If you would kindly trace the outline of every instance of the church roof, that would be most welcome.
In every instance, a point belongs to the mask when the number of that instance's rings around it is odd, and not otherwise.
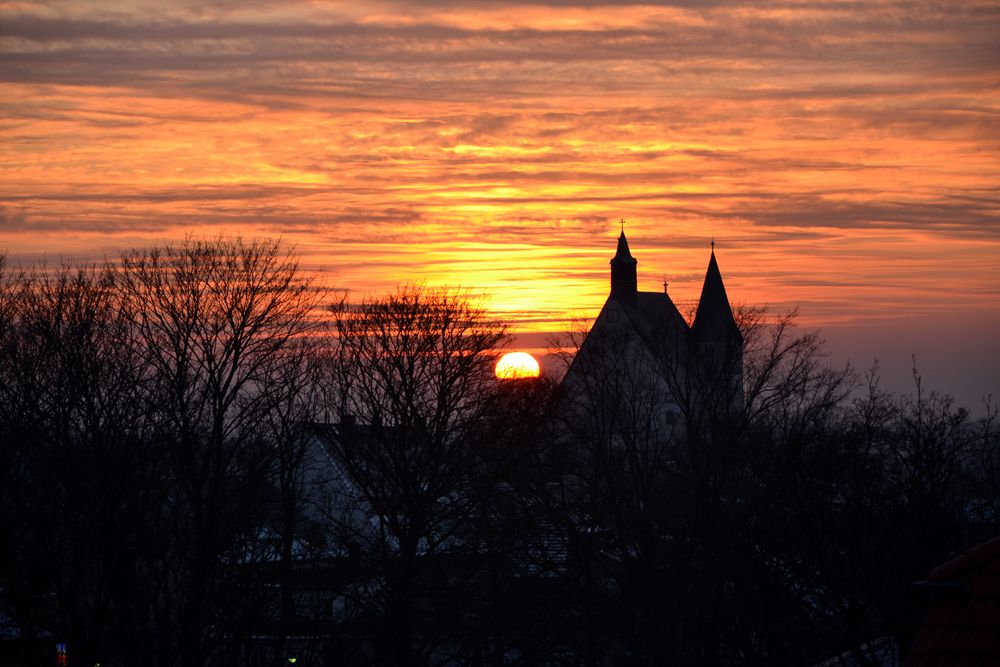
[[[604,357],[603,346],[610,342],[615,345],[623,343],[626,338],[635,337],[654,359],[673,358],[685,349],[689,332],[688,325],[669,296],[662,292],[638,292],[633,295],[620,298],[613,295],[609,297],[596,321],[580,347],[567,374],[569,377],[587,366],[593,354]],[[624,320],[613,321],[605,318],[606,311],[619,309],[624,312]]]
[[[734,332],[739,333],[714,252],[714,243],[692,330],[700,338],[716,339],[731,336]]]
[[[634,328],[649,348],[654,349],[665,344],[676,345],[677,332],[687,332],[688,326],[676,306],[667,294],[662,292],[639,292],[634,303],[623,302],[624,308]]]

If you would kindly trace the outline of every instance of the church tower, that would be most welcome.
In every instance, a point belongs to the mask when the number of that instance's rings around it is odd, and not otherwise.
[[[715,254],[713,240],[711,254],[692,329],[695,335],[700,340],[721,343],[736,341],[742,344],[742,336],[735,321]]]
[[[637,260],[631,254],[623,229],[618,240],[616,255],[610,260],[611,270],[611,285],[610,296],[629,303],[634,303],[638,294],[637,283]]]
[[[712,241],[712,250],[691,333],[701,366],[710,381],[727,389],[728,401],[733,407],[740,407],[742,401],[743,338],[733,314],[714,251],[715,242]]]

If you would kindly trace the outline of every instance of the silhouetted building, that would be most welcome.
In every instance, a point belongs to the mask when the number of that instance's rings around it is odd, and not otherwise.
[[[618,239],[616,254],[611,260],[610,294],[579,350],[563,382],[568,397],[586,404],[586,410],[603,409],[607,404],[618,403],[625,393],[632,394],[632,403],[654,402],[658,405],[654,428],[673,429],[680,414],[688,414],[693,403],[723,410],[738,409],[742,404],[742,336],[736,323],[714,251],[714,242],[694,322],[689,326],[667,292],[666,283],[662,292],[638,291],[637,261],[631,254],[624,230]]]

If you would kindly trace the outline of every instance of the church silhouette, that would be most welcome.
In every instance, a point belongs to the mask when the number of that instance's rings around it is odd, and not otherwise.
[[[651,292],[638,290],[637,261],[632,255],[623,229],[618,239],[616,253],[610,261],[610,293],[603,307],[583,341],[563,381],[564,394],[588,412],[606,409],[609,404],[656,402],[655,427],[673,430],[679,416],[709,410],[735,411],[742,407],[743,338],[733,313],[715,253],[714,240],[694,320],[690,326],[667,292],[666,282],[662,291]]]

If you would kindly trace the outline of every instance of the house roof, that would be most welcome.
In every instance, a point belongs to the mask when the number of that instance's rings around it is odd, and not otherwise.
[[[926,581],[916,585],[934,593],[934,598],[926,619],[911,646],[904,664],[908,667],[928,667],[932,665],[967,666],[1000,665],[1000,537],[996,537],[965,552],[933,570]]]

